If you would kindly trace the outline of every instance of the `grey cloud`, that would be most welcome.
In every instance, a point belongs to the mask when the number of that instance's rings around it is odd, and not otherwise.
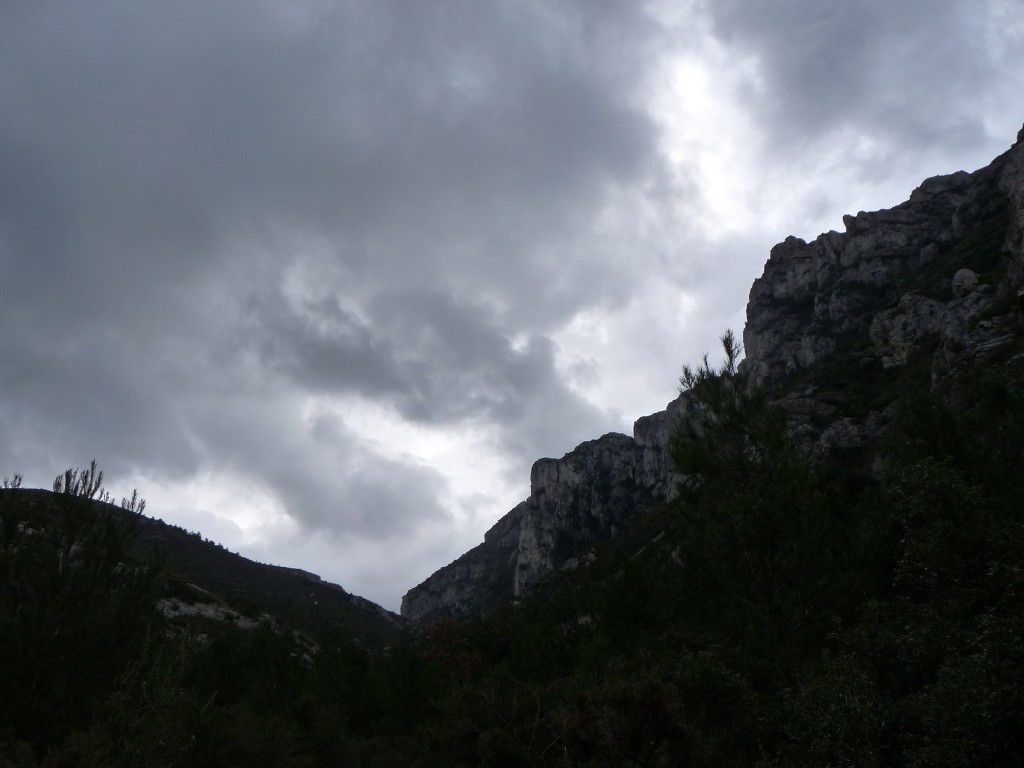
[[[97,3],[6,4],[0,12],[0,314],[4,326],[0,457],[10,469],[47,474],[96,456],[114,478],[138,471],[173,481],[220,469],[264,483],[303,527],[382,541],[419,521],[447,519],[439,500],[449,492],[434,470],[379,455],[362,436],[320,426],[311,433],[292,405],[295,398],[356,394],[427,425],[490,424],[497,450],[511,453],[517,466],[589,435],[599,415],[561,382],[545,334],[582,306],[623,300],[623,286],[603,273],[589,220],[615,190],[652,174],[658,160],[654,124],[631,97],[654,29],[638,9],[617,4],[338,3]],[[299,299],[285,290],[297,267],[304,269]],[[515,350],[511,338],[533,339]]]
[[[264,299],[254,312],[260,321],[251,328],[257,354],[267,367],[288,378],[290,388],[338,395],[353,394],[393,405],[406,419],[427,424],[490,423],[524,462],[534,459],[539,448],[571,447],[573,438],[584,439],[602,418],[596,409],[583,403],[559,378],[552,343],[539,336],[527,337],[521,347],[511,344],[511,329],[502,327],[495,310],[485,303],[458,298],[438,288],[379,295],[367,303],[365,320],[340,306],[334,297],[297,305],[278,293]]]
[[[4,316],[6,332],[0,338],[0,393],[0,459],[13,470],[40,465],[53,474],[66,466],[96,457],[111,474],[123,476],[146,464],[159,463],[165,471],[182,473],[198,470],[198,463],[183,427],[182,399],[170,374],[163,378],[151,350],[141,349],[132,338],[96,326],[48,335],[45,330],[19,327],[17,314]]]
[[[273,469],[269,476],[273,490],[289,513],[302,527],[329,535],[341,545],[363,542],[391,541],[416,535],[424,526],[453,521],[451,513],[439,503],[447,489],[436,472],[428,468],[375,455],[360,455],[358,444],[352,443],[349,454],[335,462],[326,462],[312,455],[316,448],[314,444],[307,453],[295,455],[294,460]]]
[[[247,314],[250,318],[248,331],[240,334],[237,341],[242,344],[251,344],[260,363],[288,378],[294,386],[310,390],[341,393],[360,392],[376,397],[388,397],[408,386],[394,358],[395,352],[389,339],[339,303],[338,297],[325,297],[298,307],[278,293],[272,293],[250,303]]]
[[[639,77],[635,42],[650,31],[644,18],[615,5],[507,8],[503,15],[478,4],[453,3],[416,7],[397,4],[227,3],[150,4],[101,2],[7,8],[0,33],[0,92],[6,105],[0,123],[0,263],[6,276],[5,308],[44,335],[83,336],[82,318],[93,329],[209,345],[211,330],[229,324],[233,307],[278,275],[274,261],[289,261],[309,236],[331,242],[331,257],[350,266],[354,284],[336,287],[363,295],[451,284],[518,309],[535,331],[569,316],[610,281],[600,279],[579,231],[611,185],[628,183],[649,171],[655,152],[653,125],[627,98],[630,80]],[[356,375],[375,360],[363,341],[363,359],[345,367]],[[222,319],[202,301],[216,301],[226,310]],[[382,369],[365,374],[377,382],[391,374]]]
[[[1019,36],[1020,27],[992,28],[990,16],[997,1],[973,4],[928,0],[894,3],[879,0],[857,3],[823,3],[801,0],[767,4],[736,0],[706,4],[717,34],[741,54],[754,54],[764,90],[749,89],[743,96],[757,107],[764,120],[763,128],[798,154],[809,140],[827,139],[833,130],[850,127],[882,143],[884,152],[921,146],[961,149],[986,139],[985,109],[986,83],[995,81],[1006,56],[992,38]],[[976,103],[976,110],[962,108]]]
[[[739,306],[750,281],[734,269],[738,256],[699,267],[722,242],[705,236],[702,221],[676,221],[701,189],[663,155],[661,130],[643,100],[663,54],[692,44],[704,27],[687,13],[668,31],[648,15],[659,3],[435,0],[429,3],[297,0],[14,2],[0,4],[0,462],[0,472],[23,471],[44,483],[66,465],[98,458],[111,476],[141,474],[176,482],[223,472],[264,484],[302,528],[326,533],[342,552],[354,542],[393,542],[403,532],[449,525],[452,492],[439,471],[385,450],[328,415],[339,402],[366,401],[417,429],[483,432],[520,483],[530,462],[622,424],[574,391],[554,340],[577,315],[632,330],[609,345],[644,347],[643,358],[679,354],[671,318],[640,328],[608,318],[643,301],[636,292],[658,282],[670,318],[672,290],[720,298],[736,283]],[[974,24],[962,5],[945,2],[821,6],[804,0],[771,4],[717,0],[703,7],[726,46],[757,58],[765,87],[741,105],[759,122],[773,155],[759,158],[762,169],[797,159],[803,146],[846,126],[880,139],[883,155],[907,144],[978,142],[979,115],[1002,90],[975,88],[1019,51],[988,17]],[[567,350],[576,370],[587,369],[587,350]],[[435,542],[406,548],[434,556],[445,547]]]
[[[543,26],[524,34],[532,14],[512,12],[503,18],[479,4],[450,3],[419,7],[392,3],[335,3],[326,17],[292,30],[277,17],[277,3],[73,4],[51,4],[6,29],[8,119],[5,134],[31,147],[61,173],[61,190],[78,195],[75,204],[145,206],[155,199],[169,207],[166,235],[187,238],[188,224],[202,228],[204,216],[280,216],[286,221],[370,228],[392,223],[391,214],[438,213],[432,201],[458,195],[462,203],[473,207],[483,191],[550,188],[552,196],[587,188],[588,175],[603,167],[611,175],[629,174],[651,142],[651,125],[620,96],[610,73],[591,68],[599,54],[575,63],[563,51],[588,44],[587,40],[546,39]],[[316,13],[316,5],[294,2],[295,14]],[[216,208],[190,203],[188,192]]]
[[[103,2],[6,7],[0,49],[0,90],[5,106],[0,125],[0,257],[7,281],[8,307],[32,318],[41,332],[75,331],[65,318],[90,317],[187,334],[195,308],[186,297],[219,280],[224,302],[248,289],[230,282],[237,276],[258,282],[268,259],[291,255],[246,252],[249,243],[289,249],[309,231],[338,243],[333,255],[351,264],[359,282],[379,289],[442,280],[454,270],[467,288],[504,284],[506,302],[513,303],[553,266],[537,244],[554,235],[566,241],[601,193],[596,181],[633,179],[651,159],[654,134],[647,117],[629,105],[621,79],[637,76],[611,48],[591,49],[643,25],[618,8],[509,11],[504,17],[476,4],[452,3],[419,8],[396,4],[210,3],[154,4]],[[550,295],[533,309],[537,316],[553,312]]]
[[[369,446],[379,436],[355,434],[334,416],[323,414],[311,419],[302,417],[296,400],[266,400],[256,397],[240,397],[232,402],[218,402],[194,424],[195,432],[208,455],[209,466],[251,480],[254,488],[270,494],[301,527],[331,536],[341,544],[384,540],[413,535],[422,526],[452,519],[450,513],[438,503],[447,489],[443,480],[434,469],[400,458],[401,445],[387,446],[394,454],[384,455]]]

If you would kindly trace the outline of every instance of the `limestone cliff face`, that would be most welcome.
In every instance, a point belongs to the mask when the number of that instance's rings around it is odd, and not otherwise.
[[[869,386],[912,366],[928,365],[933,388],[955,388],[959,371],[970,365],[1024,365],[1019,292],[1024,278],[1024,128],[1012,148],[983,169],[927,179],[903,203],[891,209],[843,217],[846,231],[825,233],[809,243],[792,236],[773,248],[762,275],[750,288],[742,368],[772,393],[789,415],[792,431],[812,452],[822,454],[869,445],[883,435],[891,413],[883,404],[849,408],[857,387]],[[409,591],[403,599],[401,614],[417,622],[445,614],[469,619],[516,598],[541,578],[561,568],[572,567],[591,545],[616,534],[648,505],[672,496],[676,481],[666,449],[675,421],[686,416],[685,394],[661,412],[636,420],[633,437],[614,433],[582,444],[561,459],[541,459],[532,466],[530,496],[488,530],[484,542]],[[825,396],[820,372],[834,363],[845,378],[836,385],[843,396]]]
[[[776,246],[750,292],[744,338],[746,357],[741,366],[758,382],[778,395],[777,403],[790,413],[792,431],[816,454],[868,447],[883,436],[892,411],[882,406],[844,413],[843,403],[856,399],[857,391],[914,366],[926,367],[933,389],[955,393],[962,371],[984,366],[1022,363],[1020,290],[1024,280],[1024,128],[1011,149],[980,170],[929,178],[896,208],[844,217],[845,233],[829,232],[808,243],[792,237]],[[819,377],[805,374],[821,370],[823,363],[843,372],[844,380],[832,383],[833,392],[827,397]],[[844,398],[834,394],[845,387]]]
[[[979,171],[929,178],[906,201],[892,209],[843,217],[846,231],[824,233],[810,243],[792,236],[773,248],[762,275],[751,287],[744,335],[745,367],[759,383],[774,389],[791,379],[793,374],[819,363],[843,347],[844,351],[860,346],[863,360],[879,360],[884,368],[902,365],[925,345],[938,345],[936,374],[948,371],[962,348],[975,355],[1001,335],[1000,322],[979,325],[978,318],[1019,285],[1024,267],[1020,236],[1024,225],[1024,144],[1019,137],[1013,148]]]
[[[532,466],[530,496],[507,514],[485,534],[485,541],[408,592],[402,600],[402,615],[415,621],[427,621],[443,614],[469,619],[516,598],[540,578],[575,562],[574,555],[593,544],[615,535],[649,504],[672,497],[676,481],[666,449],[671,427],[678,413],[686,406],[681,396],[664,411],[636,420],[633,437],[614,433],[584,443],[560,459],[542,458]]]

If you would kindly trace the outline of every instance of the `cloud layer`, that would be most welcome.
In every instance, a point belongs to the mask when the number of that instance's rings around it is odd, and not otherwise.
[[[445,0],[424,4],[312,0],[149,3],[12,2],[0,11],[0,466],[41,486],[66,466],[97,458],[111,478],[139,485],[153,512],[264,559],[308,568],[394,609],[405,590],[476,542],[499,515],[527,494],[528,465],[660,407],[672,397],[677,369],[713,344],[718,331],[741,322],[747,290],[773,243],[791,232],[811,237],[847,211],[898,203],[923,176],[981,164],[1009,144],[1023,116],[1022,26],[1010,2],[867,2],[848,9],[799,0],[776,3],[472,2]]]

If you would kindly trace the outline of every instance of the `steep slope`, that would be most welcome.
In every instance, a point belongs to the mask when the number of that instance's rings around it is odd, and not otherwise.
[[[868,465],[892,415],[890,406],[909,379],[926,377],[933,390],[956,389],[961,369],[1019,363],[1022,344],[1019,289],[1024,281],[1024,128],[1012,148],[983,169],[927,179],[903,203],[891,209],[843,217],[847,231],[826,233],[809,243],[792,236],[776,246],[750,293],[744,337],[746,371],[776,397],[790,416],[792,430],[808,450],[820,453],[850,452]],[[519,596],[545,575],[574,565],[590,545],[615,535],[654,502],[671,497],[675,480],[666,449],[673,424],[686,413],[685,394],[661,412],[636,420],[633,437],[613,434],[583,444],[559,460],[542,459],[532,467],[530,496],[495,524],[481,544],[409,591],[402,600],[402,615],[418,622],[447,614],[462,618],[478,617]]]
[[[675,483],[665,448],[671,424],[684,401],[680,398],[665,411],[639,419],[634,426],[634,437],[613,433],[582,444],[560,459],[542,458],[532,466],[530,496],[502,518],[485,534],[485,541],[404,595],[401,615],[415,621],[426,621],[441,615],[453,615],[460,618],[476,617],[519,596],[539,579],[573,562],[573,556],[588,546],[615,535],[651,503],[670,497]]]
[[[229,614],[256,616],[265,613],[290,628],[319,637],[329,635],[369,643],[390,641],[400,633],[402,626],[400,618],[368,600],[348,593],[342,588],[303,571],[258,563],[231,552],[199,535],[150,517],[142,516],[130,521],[136,532],[134,550],[141,554],[155,551],[166,569],[168,589],[178,592],[179,612],[188,612],[197,600],[213,601]],[[59,498],[49,490],[0,490],[0,503],[14,506],[8,511],[23,525],[38,529],[47,525],[59,503]],[[81,513],[127,520],[131,516],[115,505],[92,501]]]
[[[844,217],[846,233],[826,232],[810,243],[791,237],[773,248],[763,274],[751,287],[744,338],[746,357],[743,365],[755,381],[778,394],[782,406],[791,414],[794,430],[819,453],[868,445],[882,434],[889,415],[886,407],[908,377],[925,377],[933,390],[956,394],[962,371],[1009,362],[1021,351],[1020,290],[1024,276],[1024,128],[1013,148],[979,171],[930,178],[912,193],[909,200],[891,209]]]
[[[318,636],[328,633],[365,642],[378,642],[393,640],[403,628],[400,618],[369,600],[347,592],[341,587],[305,571],[255,562],[225,549],[214,543],[153,518],[143,518],[136,546],[143,549],[154,549],[161,554],[170,573],[226,600],[229,605],[236,604],[265,612],[292,628]]]

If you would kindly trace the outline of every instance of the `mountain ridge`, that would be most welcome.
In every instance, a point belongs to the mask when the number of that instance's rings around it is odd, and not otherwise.
[[[179,607],[199,604],[199,598],[216,601],[222,614],[262,613],[295,629],[318,636],[325,632],[334,632],[360,642],[374,643],[395,638],[405,626],[399,616],[372,602],[305,570],[256,562],[182,528],[144,514],[132,515],[113,504],[93,500],[87,505],[95,517],[110,516],[134,528],[132,552],[138,556],[156,554],[171,580],[187,594],[177,595]],[[0,503],[14,504],[18,517],[25,525],[44,526],[62,500],[59,495],[44,489],[17,488],[0,490]]]
[[[928,375],[932,390],[956,388],[958,371],[969,366],[1021,362],[1020,289],[1024,279],[1024,127],[1012,147],[981,169],[930,177],[894,208],[843,216],[846,232],[826,232],[809,242],[791,236],[772,248],[762,274],[751,285],[743,337],[746,356],[740,369],[769,391],[789,416],[791,432],[810,454],[849,452],[868,465],[892,417],[892,396],[901,378]],[[575,564],[588,547],[615,534],[653,504],[673,497],[676,478],[666,447],[674,424],[686,415],[688,398],[684,392],[661,411],[635,420],[633,437],[612,433],[581,444],[560,459],[543,458],[533,464],[529,497],[492,525],[483,542],[408,591],[402,601],[401,615],[417,623],[448,615],[463,619],[477,618],[519,597],[541,578]],[[842,392],[828,378],[842,375],[849,386]]]

